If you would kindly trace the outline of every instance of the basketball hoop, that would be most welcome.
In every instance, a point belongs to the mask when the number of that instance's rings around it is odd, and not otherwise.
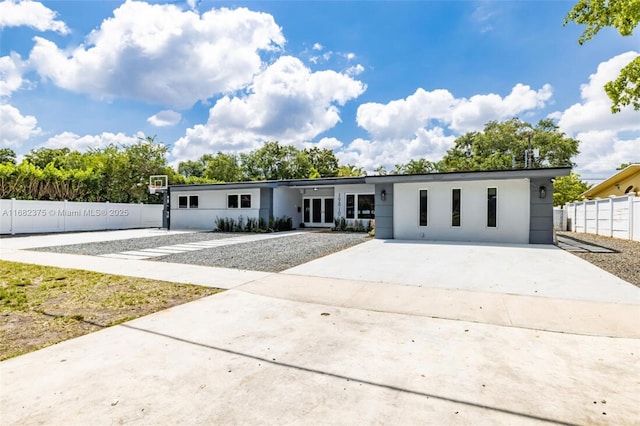
[[[149,179],[148,189],[150,194],[162,193],[166,191],[168,187],[168,175],[151,175]]]

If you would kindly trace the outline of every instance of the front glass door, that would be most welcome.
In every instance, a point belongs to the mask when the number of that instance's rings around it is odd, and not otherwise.
[[[333,225],[334,211],[333,213],[334,206],[334,202],[333,198],[315,197],[317,198],[303,198],[303,222],[309,226],[329,226]]]

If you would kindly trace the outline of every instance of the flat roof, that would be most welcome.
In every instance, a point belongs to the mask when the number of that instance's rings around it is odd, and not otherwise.
[[[347,184],[403,183],[408,182],[429,182],[462,181],[500,179],[551,178],[570,175],[571,167],[555,167],[553,168],[519,169],[468,171],[462,171],[438,173],[393,175],[382,175],[351,177],[335,177],[311,179],[296,179],[252,181],[221,183],[209,183],[170,185],[171,189],[177,191],[185,191],[197,189],[237,189],[260,188],[293,187],[318,186],[329,186]]]

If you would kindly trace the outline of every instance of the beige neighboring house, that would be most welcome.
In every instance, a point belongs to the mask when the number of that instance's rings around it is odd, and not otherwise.
[[[613,196],[622,196],[626,194],[640,193],[640,163],[636,163],[628,166],[599,184],[594,186],[588,190],[581,194],[582,198],[590,200],[600,198],[604,199]]]

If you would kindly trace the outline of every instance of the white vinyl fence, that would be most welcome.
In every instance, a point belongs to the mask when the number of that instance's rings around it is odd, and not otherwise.
[[[157,228],[162,227],[163,206],[139,204],[74,202],[62,201],[42,201],[7,199],[1,199],[0,204],[0,234],[42,233],[76,231],[108,230],[142,228]]]
[[[565,207],[567,218],[567,229],[574,232],[595,234],[605,236],[629,240],[640,241],[640,197],[632,195],[617,197],[610,197],[606,199],[590,200],[577,203],[568,203]]]

